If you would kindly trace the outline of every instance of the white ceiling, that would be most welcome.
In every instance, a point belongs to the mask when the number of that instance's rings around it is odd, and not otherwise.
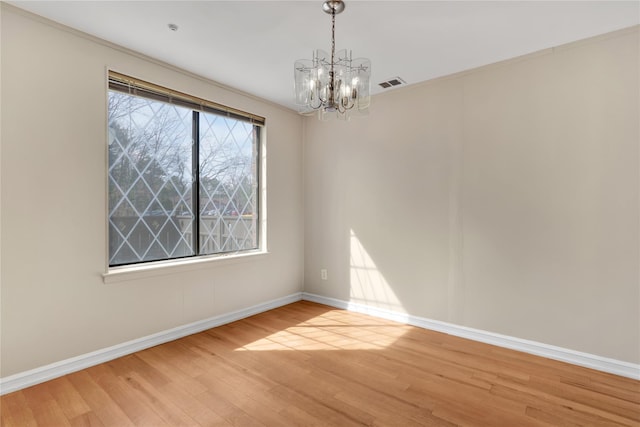
[[[313,49],[330,50],[330,16],[322,12],[322,0],[288,1],[237,1],[9,1],[13,5],[224,84],[294,109],[292,87],[294,59],[310,58]],[[398,76],[412,84],[630,26],[640,24],[640,1],[368,1],[346,0],[346,11],[336,17],[336,49],[351,48],[355,57],[366,57],[372,60],[372,92],[382,92],[376,83]],[[180,26],[176,33],[168,29],[169,22]]]

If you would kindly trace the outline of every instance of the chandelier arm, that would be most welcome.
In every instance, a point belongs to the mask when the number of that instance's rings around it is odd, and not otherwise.
[[[318,97],[319,102],[318,106],[314,106],[312,102],[312,100],[309,105],[312,109],[316,110],[321,108],[325,102],[325,101]]]
[[[353,109],[356,103],[354,99],[352,102],[348,102],[348,98],[346,102],[342,101],[337,103],[338,107],[337,109],[339,113],[343,114],[352,109]],[[346,98],[342,98],[343,100]]]

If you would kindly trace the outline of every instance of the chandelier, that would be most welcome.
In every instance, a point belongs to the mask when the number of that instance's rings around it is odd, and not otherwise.
[[[370,102],[370,79],[371,65],[369,60],[365,58],[352,59],[351,51],[343,50],[336,52],[335,47],[335,17],[345,9],[345,3],[340,0],[328,0],[323,3],[323,11],[331,15],[332,24],[331,33],[331,55],[320,49],[314,51],[311,60],[303,59],[295,61],[294,68],[294,84],[296,104],[301,105],[300,112],[304,114],[311,114],[317,111],[319,119],[324,120],[335,117],[348,121],[352,115],[367,115]]]

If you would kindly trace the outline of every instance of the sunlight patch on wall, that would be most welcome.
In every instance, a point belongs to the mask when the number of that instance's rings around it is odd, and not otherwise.
[[[406,313],[406,311],[382,273],[378,268],[376,264],[353,230],[350,231],[350,302],[383,309],[395,312]]]

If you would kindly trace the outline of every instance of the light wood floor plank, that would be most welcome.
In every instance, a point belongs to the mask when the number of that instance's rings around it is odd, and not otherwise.
[[[27,404],[31,409],[36,421],[37,425],[56,426],[64,427],[71,426],[63,411],[46,387],[30,387],[22,391]]]
[[[66,417],[70,420],[80,416],[91,411],[91,409],[70,382],[67,377],[62,377],[50,381],[45,384],[51,396],[55,398]]]
[[[89,411],[73,418],[69,421],[72,427],[103,427],[105,426],[97,415],[93,412]]]
[[[127,416],[133,424],[147,426],[160,425],[164,424],[162,419],[153,410],[146,401],[140,398],[132,386],[130,377],[131,373],[126,377],[115,375],[115,371],[110,368],[109,364],[103,364],[89,369],[88,372],[97,385],[101,387],[109,397]]]
[[[90,368],[66,376],[83,399],[89,406],[101,422],[106,426],[114,426],[118,425],[127,426],[132,426],[134,425],[129,418],[103,388],[94,381],[89,373]],[[41,387],[39,385],[34,387]]]
[[[11,426],[12,425],[18,426],[33,427],[37,426],[37,422],[26,400],[22,391],[18,391],[2,397],[0,403],[0,419],[3,425]]]
[[[0,397],[0,422],[3,427],[24,426],[206,426],[210,427],[293,426],[373,426],[406,427],[431,426],[532,426],[640,426],[640,382],[531,355],[397,323],[303,301],[158,346],[4,396]]]

